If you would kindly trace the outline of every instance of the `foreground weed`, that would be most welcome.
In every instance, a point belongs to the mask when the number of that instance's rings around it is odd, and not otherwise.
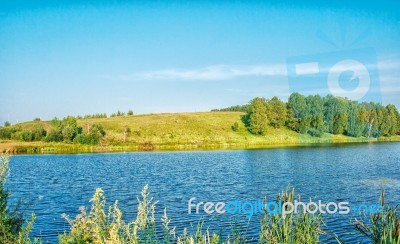
[[[264,208],[265,213],[261,222],[261,227],[259,243],[318,243],[321,234],[327,234],[321,229],[322,221],[322,216],[319,214],[311,214],[300,211],[297,213],[293,213],[288,214],[283,217],[279,214],[271,214]],[[282,201],[282,203],[289,202],[294,203],[294,195],[295,197],[294,189],[290,189],[278,195],[276,202]],[[298,200],[300,201],[300,195]]]
[[[369,238],[373,244],[400,244],[400,217],[398,213],[398,208],[387,205],[385,207],[385,194],[383,190],[380,197],[380,204],[382,207],[382,211],[370,215],[370,225],[361,219],[355,218],[352,222],[356,229],[363,235]]]

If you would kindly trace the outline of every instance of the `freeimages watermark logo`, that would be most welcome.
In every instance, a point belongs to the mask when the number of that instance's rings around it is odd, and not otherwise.
[[[284,219],[286,215],[294,213],[295,214],[300,213],[307,214],[305,213],[314,214],[348,214],[352,212],[355,213],[380,213],[384,208],[378,204],[366,205],[368,204],[362,204],[351,207],[349,202],[329,202],[325,203],[320,200],[316,202],[310,200],[310,201],[306,203],[301,201],[295,200],[292,202],[283,202],[283,200],[266,202],[261,200],[255,201],[245,201],[243,202],[238,200],[225,202],[205,202],[201,201],[197,202],[195,197],[191,197],[188,202],[188,214],[196,213],[197,214],[203,213],[208,214],[244,214],[249,220],[253,215],[266,213],[271,214],[280,214]]]

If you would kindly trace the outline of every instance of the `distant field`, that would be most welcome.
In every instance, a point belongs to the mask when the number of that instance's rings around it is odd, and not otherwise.
[[[400,141],[400,136],[385,138],[355,138],[339,135],[324,134],[321,138],[312,137],[308,135],[301,135],[284,127],[279,129],[270,128],[266,136],[252,135],[245,127],[241,120],[241,112],[198,112],[196,113],[172,113],[139,115],[107,118],[79,119],[78,123],[85,130],[93,124],[98,123],[102,124],[106,132],[106,136],[99,145],[93,146],[87,145],[60,143],[6,141],[0,141],[0,151],[9,150],[14,153],[61,153],[94,152],[135,151],[168,150],[222,149],[227,148],[250,148],[284,146],[291,146],[316,143],[336,143],[378,141]],[[52,126],[48,120],[41,122],[29,122],[18,124],[24,129],[31,129],[35,123],[42,123],[48,131]],[[235,132],[231,127],[237,121],[239,125],[239,130]],[[129,128],[129,132],[124,143],[124,128]]]

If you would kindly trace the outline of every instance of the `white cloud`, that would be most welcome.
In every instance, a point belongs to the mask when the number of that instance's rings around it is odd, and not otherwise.
[[[127,81],[147,81],[151,80],[158,81],[163,80],[167,81],[170,80],[174,81],[178,80],[193,81],[200,80],[204,81],[211,80],[228,80],[245,77],[256,76],[280,76],[287,77],[287,71],[286,64],[282,63],[283,64],[269,64],[247,65],[216,65],[198,68],[188,69],[171,68],[145,71],[140,71],[130,74],[102,77],[107,79]],[[400,63],[398,59],[386,60],[388,59],[378,62],[378,70],[382,72],[389,71],[398,70]],[[319,67],[319,72],[328,73],[331,67]],[[310,71],[305,67],[299,66],[297,71],[300,71],[306,73]],[[377,66],[368,64],[365,67],[373,69]],[[350,67],[341,67],[345,70]]]
[[[118,78],[121,80],[135,81],[148,80],[226,80],[233,79],[241,77],[250,76],[286,76],[286,65],[257,65],[245,66],[223,65],[217,65],[196,69],[167,69],[148,71],[135,73],[131,75],[123,75]]]

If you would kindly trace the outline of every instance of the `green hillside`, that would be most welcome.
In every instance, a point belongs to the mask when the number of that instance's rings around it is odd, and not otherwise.
[[[25,142],[13,140],[0,140],[0,151],[8,150],[12,153],[63,153],[96,152],[141,151],[164,150],[177,150],[253,148],[264,147],[291,146],[318,143],[332,143],[378,141],[376,138],[355,138],[342,135],[335,135],[325,134],[319,138],[297,133],[284,127],[277,129],[271,127],[265,136],[251,134],[245,127],[241,120],[242,112],[203,112],[199,113],[172,113],[139,115],[103,118],[77,119],[78,125],[82,127],[84,131],[94,124],[102,124],[106,133],[98,145],[85,145],[61,142]],[[14,125],[12,127],[19,127],[26,131],[40,124],[48,131],[54,128],[50,121],[33,121]],[[400,140],[399,136],[386,138],[381,138],[378,140]],[[239,129],[235,132],[231,127],[236,121],[239,125]]]

